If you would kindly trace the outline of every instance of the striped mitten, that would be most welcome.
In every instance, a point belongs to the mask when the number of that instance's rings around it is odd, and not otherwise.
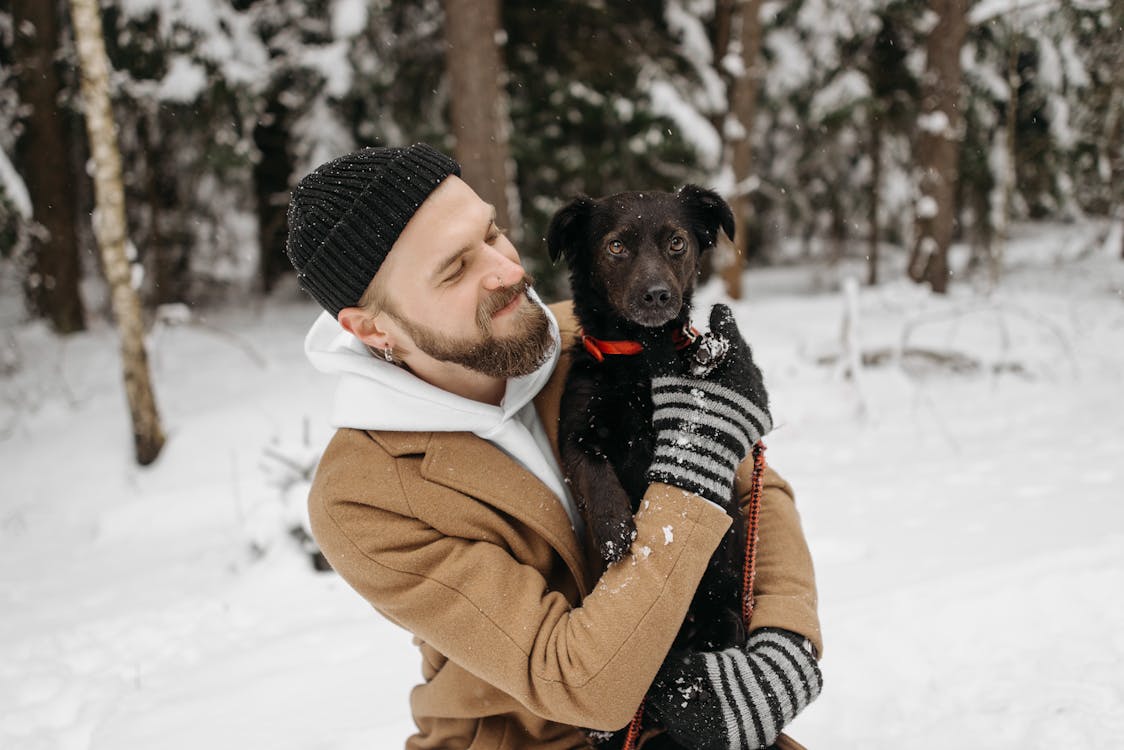
[[[700,750],[753,750],[769,747],[789,722],[821,692],[822,676],[810,645],[804,637],[783,629],[764,628],[754,631],[744,646],[719,651],[669,655],[648,694],[645,705],[679,744]]]
[[[735,471],[758,440],[773,428],[762,377],[728,307],[720,304],[712,307],[709,333],[687,351],[691,359],[685,361],[675,351],[653,352],[652,373],[653,425],[657,432],[653,460],[647,475],[649,482],[659,481],[696,493],[724,507],[729,503]]]

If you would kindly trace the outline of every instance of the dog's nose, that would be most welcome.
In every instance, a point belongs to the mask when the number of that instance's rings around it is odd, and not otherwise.
[[[671,295],[670,291],[665,287],[655,286],[648,289],[643,296],[643,300],[646,304],[665,305],[670,301]]]

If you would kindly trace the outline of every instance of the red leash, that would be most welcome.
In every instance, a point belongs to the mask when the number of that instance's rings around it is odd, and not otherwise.
[[[748,630],[755,603],[753,587],[755,581],[757,542],[761,500],[763,492],[763,476],[766,464],[764,456],[765,448],[763,442],[759,441],[753,447],[753,464],[747,513],[747,525],[746,552],[744,561],[742,599],[744,624]],[[643,699],[628,728],[623,750],[636,750],[641,728],[644,705]]]
[[[766,465],[764,456],[765,448],[763,442],[759,441],[753,447],[754,466],[751,480],[749,504],[747,510],[747,529],[746,549],[743,572],[743,620],[748,632],[749,625],[755,606],[753,590],[755,580],[757,543],[760,509],[763,491],[763,476]]]

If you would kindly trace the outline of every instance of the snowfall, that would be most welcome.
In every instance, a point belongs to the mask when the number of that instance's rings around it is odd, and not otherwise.
[[[1014,749],[1124,748],[1124,264],[1114,253],[1121,228],[1083,222],[1020,225],[1007,247],[1001,282],[958,281],[946,297],[931,295],[890,268],[884,285],[856,288],[844,280],[862,276],[862,263],[750,271],[736,314],[766,376],[778,425],[768,440],[768,459],[793,485],[816,567],[824,638],[825,692],[790,727],[790,734],[811,748]],[[22,318],[16,290],[7,289],[0,319],[0,742],[2,750],[360,749],[401,747],[413,728],[406,695],[420,677],[419,657],[408,634],[383,619],[333,573],[316,572],[289,528],[302,526],[308,477],[332,430],[326,422],[332,384],[303,360],[302,339],[317,310],[293,291],[252,307],[165,311],[149,335],[151,368],[168,441],[157,463],[144,469],[133,463],[115,331],[104,322],[65,340]],[[724,299],[712,283],[697,294],[698,311]],[[963,267],[965,249],[955,247],[955,267]]]

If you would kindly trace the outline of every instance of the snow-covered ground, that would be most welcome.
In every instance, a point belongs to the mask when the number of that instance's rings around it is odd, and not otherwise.
[[[825,275],[795,268],[752,273],[737,315],[766,373],[779,426],[769,440],[769,459],[794,485],[817,567],[825,641],[825,693],[790,729],[812,748],[1120,748],[1124,730],[1124,262],[1081,241],[1093,227],[1030,225],[1008,249],[1008,270],[998,292],[986,297],[961,283],[943,300],[901,281],[859,291],[856,338],[870,361],[857,378],[843,378],[838,363],[844,297],[839,291],[813,292]],[[331,434],[324,422],[331,387],[303,361],[300,340],[316,312],[310,303],[272,302],[258,308],[214,313],[187,325],[161,325],[151,337],[152,367],[169,442],[157,464],[143,469],[133,465],[114,334],[104,326],[60,342],[36,324],[0,328],[0,748],[80,750],[316,749],[395,748],[412,730],[406,694],[419,677],[419,660],[407,634],[384,621],[332,574],[314,573],[284,529],[303,512],[303,470]],[[699,292],[700,309],[720,298],[713,285]]]

